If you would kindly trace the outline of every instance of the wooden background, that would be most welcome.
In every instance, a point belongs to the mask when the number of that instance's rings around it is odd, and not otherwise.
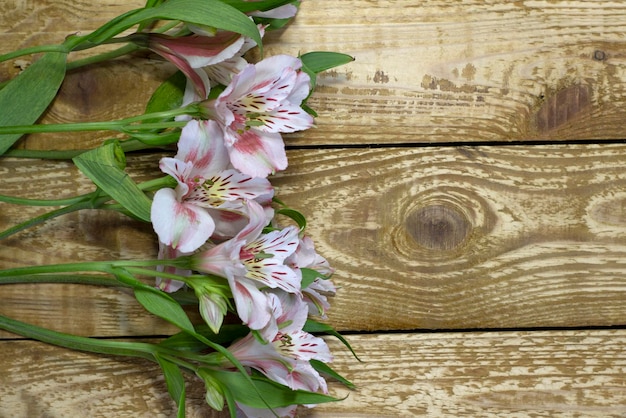
[[[360,364],[331,339],[336,368],[359,387],[353,392],[331,384],[332,393],[347,400],[302,411],[302,415],[323,417],[440,416],[626,416],[626,147],[622,142],[626,120],[626,3],[621,1],[355,0],[304,0],[298,18],[285,30],[267,36],[267,55],[330,49],[354,55],[356,62],[323,75],[309,104],[318,111],[317,128],[288,137],[290,168],[274,178],[281,199],[306,213],[318,249],[337,270],[334,280],[342,289],[332,302],[329,322],[346,335],[364,361]],[[149,363],[71,352],[2,333],[0,339],[0,417],[69,416],[112,417],[170,417],[175,412],[157,368]],[[143,312],[129,295],[112,290],[59,284],[0,286],[0,313],[23,320],[79,335],[139,339],[165,335],[175,330]],[[82,212],[65,216],[0,243],[0,267],[71,261],[154,256],[156,248],[151,228],[105,212]],[[155,87],[173,70],[157,60],[134,58],[72,72],[43,122],[114,119],[139,113]],[[118,14],[143,4],[140,0],[11,0],[0,3],[0,52],[37,44],[60,42],[68,33],[89,31]],[[87,181],[68,163],[1,159],[0,193],[32,197],[68,196],[91,190]],[[69,135],[33,135],[19,143],[22,148],[94,146],[111,133]],[[188,410],[191,417],[213,416],[203,402],[203,384],[190,380]],[[131,157],[132,175],[139,179],[154,176],[159,155]],[[0,228],[42,211],[0,203]],[[0,80],[14,76],[19,69],[11,63],[0,66]]]

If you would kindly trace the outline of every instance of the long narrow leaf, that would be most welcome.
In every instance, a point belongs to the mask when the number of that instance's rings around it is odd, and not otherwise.
[[[265,378],[252,376],[251,379],[259,393],[255,393],[250,381],[240,373],[217,370],[212,370],[211,374],[230,390],[234,397],[236,402],[240,402],[253,408],[278,408],[298,404],[318,404],[338,401],[339,399],[331,396],[318,393],[301,390],[293,390],[288,387],[278,384]]]
[[[186,394],[184,378],[180,369],[179,366],[163,358],[157,354],[154,355],[156,359],[163,371],[166,384],[169,393],[176,403],[178,407],[177,418],[184,418],[185,414],[185,400]]]
[[[87,42],[95,44],[99,44],[140,23],[153,20],[178,20],[197,25],[213,27],[242,34],[254,40],[257,44],[261,46],[261,38],[257,27],[247,16],[235,8],[226,4],[219,0],[169,0],[155,7],[140,9],[127,13],[121,18],[117,19],[111,24],[107,24],[90,34],[80,38],[82,42]]]
[[[329,325],[325,324],[309,319],[308,318],[303,329],[303,330],[310,333],[325,333],[333,336],[340,340],[358,361],[361,361],[347,340],[338,332],[334,328]]]
[[[65,76],[67,53],[51,52],[44,55],[28,67],[18,76],[0,90],[0,126],[28,125],[36,122],[49,105],[56,95]],[[0,155],[4,154],[23,134],[0,135]]]
[[[306,68],[316,74],[338,66],[344,65],[354,61],[353,57],[343,53],[319,51],[316,51],[302,54],[300,58]]]
[[[125,208],[133,215],[141,220],[149,222],[150,218],[151,201],[123,169],[124,157],[123,152],[118,143],[110,143],[79,155],[73,159],[77,167],[101,189]]]
[[[155,291],[142,288],[137,288],[133,290],[137,301],[147,310],[155,315],[164,319],[185,331],[194,332],[193,325],[185,312],[179,304],[163,292],[157,290]]]

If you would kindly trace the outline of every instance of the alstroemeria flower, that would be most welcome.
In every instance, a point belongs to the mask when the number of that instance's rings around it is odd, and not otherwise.
[[[274,317],[277,318],[277,326],[266,327],[259,333],[267,342],[261,341],[252,332],[227,348],[243,365],[258,370],[272,380],[296,390],[301,389],[315,392],[319,390],[327,394],[326,382],[308,362],[313,359],[324,362],[330,362],[332,358],[330,351],[324,340],[301,330],[304,320],[300,319],[302,311],[306,312],[306,307],[297,304],[287,309],[283,302],[278,304],[279,297],[272,297],[272,308]]]
[[[295,251],[298,241],[298,228],[289,227],[262,235],[263,227],[267,224],[264,209],[255,201],[247,201],[250,220],[247,226],[232,239],[193,256],[194,269],[200,271],[225,277],[230,285],[240,319],[252,329],[260,329],[267,325],[271,318],[270,301],[261,288],[281,289],[287,292],[299,294],[301,277],[292,269],[284,264],[284,260]]]
[[[313,240],[308,236],[304,236],[300,241],[297,250],[284,262],[295,269],[307,268],[315,271],[319,273],[319,277],[317,278],[302,291],[305,301],[308,303],[310,315],[319,316],[325,319],[325,312],[329,309],[330,305],[326,297],[336,294],[336,289],[333,283],[328,278],[335,271],[330,266],[327,260],[316,252]]]
[[[256,64],[249,64],[243,70],[233,77],[230,83],[217,99],[206,104],[209,115],[219,122],[224,131],[225,143],[233,166],[246,174],[257,177],[263,177],[287,167],[287,160],[281,134],[310,128],[313,124],[313,118],[301,108],[301,102],[309,95],[310,79],[307,74],[299,70],[302,64],[298,58],[286,55],[278,55],[263,60]]]
[[[192,252],[205,243],[212,234],[216,223],[207,209],[216,209],[232,211],[244,211],[243,200],[265,195],[272,190],[271,184],[265,179],[253,178],[232,169],[227,169],[229,162],[226,156],[220,129],[215,122],[191,120],[183,129],[178,145],[178,152],[174,158],[162,158],[160,164],[161,170],[175,178],[179,184],[175,189],[163,188],[156,192],[151,209],[151,218],[154,229],[162,243],[184,253]]]
[[[231,58],[241,49],[244,43],[244,37],[234,32],[221,31],[212,36],[206,36],[195,34],[187,36],[177,37],[152,33],[148,34],[138,33],[131,35],[131,40],[138,45],[145,46],[169,61],[182,71],[193,84],[200,97],[204,98],[208,97],[209,82],[207,74],[200,68],[218,63]]]

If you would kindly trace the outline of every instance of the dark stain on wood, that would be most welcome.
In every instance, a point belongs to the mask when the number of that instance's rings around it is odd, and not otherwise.
[[[547,132],[563,125],[575,118],[581,112],[591,106],[591,95],[590,88],[585,85],[572,85],[546,98],[543,104],[536,113],[536,124],[538,132]]]
[[[469,233],[471,228],[469,222],[463,214],[453,208],[439,204],[435,204],[423,207],[408,215],[405,225],[410,235],[419,245],[428,249],[444,251],[453,249],[457,247],[465,240]]]

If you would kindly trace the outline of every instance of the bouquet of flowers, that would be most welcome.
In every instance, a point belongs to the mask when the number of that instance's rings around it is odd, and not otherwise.
[[[310,52],[299,56],[275,55],[250,63],[246,58],[254,47],[262,57],[262,38],[265,32],[284,27],[297,12],[298,0],[148,0],[145,7],[120,15],[87,35],[69,35],[62,44],[32,47],[0,56],[0,62],[35,53],[42,55],[15,78],[0,85],[0,154],[17,157],[70,159],[96,186],[94,191],[83,195],[43,201],[0,195],[0,200],[12,204],[61,206],[0,232],[0,240],[68,212],[89,209],[112,209],[152,225],[160,248],[152,260],[119,260],[30,266],[0,270],[0,283],[73,282],[130,288],[143,308],[180,328],[180,332],[156,344],[102,340],[56,332],[0,315],[0,328],[51,344],[91,352],[139,357],[155,361],[162,369],[169,392],[178,406],[178,417],[185,414],[185,373],[204,381],[208,406],[220,411],[227,405],[232,416],[294,416],[297,405],[311,405],[338,400],[328,394],[326,377],[353,386],[329,366],[332,356],[320,332],[335,335],[350,349],[344,338],[322,322],[336,289],[329,277],[334,272],[325,258],[316,252],[313,240],[306,234],[306,220],[299,211],[285,206],[275,195],[268,176],[288,167],[282,134],[312,128],[315,112],[306,105],[318,73],[353,60],[348,55],[331,52]],[[172,63],[179,70],[154,92],[144,114],[114,121],[61,124],[36,124],[54,98],[69,69],[110,59],[145,49]],[[21,136],[28,133],[87,131],[106,130],[121,132],[124,138],[106,141],[95,149],[34,151],[11,149]],[[159,164],[160,176],[138,184],[126,173],[126,153],[141,150],[164,153]],[[118,48],[77,60],[67,59],[75,52],[106,44],[121,44]],[[180,304],[196,303],[203,323],[194,325]]]

